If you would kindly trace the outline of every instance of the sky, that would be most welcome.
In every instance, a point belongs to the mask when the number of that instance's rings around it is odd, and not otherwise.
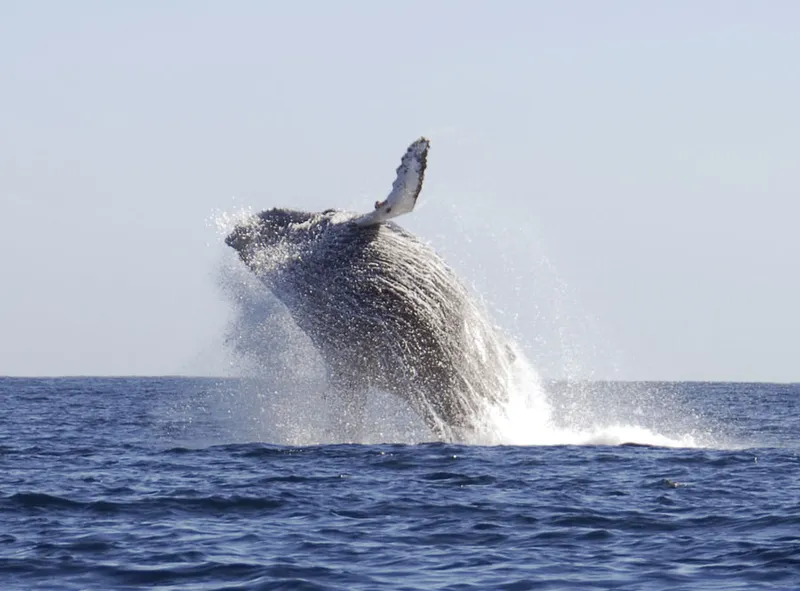
[[[400,157],[409,143],[424,134],[432,143],[425,186],[416,211],[399,221],[440,251],[546,377],[673,380],[800,381],[799,169],[800,155],[800,4],[790,1],[586,1],[224,2],[142,0],[138,2],[4,0],[0,13],[0,375],[128,375],[213,374],[224,370],[223,337],[232,306],[217,284],[220,266],[236,264],[215,226],[215,216],[242,208],[366,209],[388,193]]]

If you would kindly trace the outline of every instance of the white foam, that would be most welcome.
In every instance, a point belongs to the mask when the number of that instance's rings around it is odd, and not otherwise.
[[[557,418],[551,398],[558,395],[553,392],[547,392],[537,372],[524,357],[521,352],[517,351],[517,359],[509,371],[509,398],[506,404],[485,409],[484,431],[469,442],[476,444],[487,445],[550,446],[565,445],[607,445],[611,446],[628,444],[685,448],[704,447],[708,444],[694,433],[667,433],[670,421],[664,419],[665,428],[664,432],[631,422],[629,418],[621,419],[622,409],[607,408],[602,418],[590,414],[579,420],[569,416]],[[629,407],[635,403],[642,419],[649,419],[656,409],[648,409],[645,402],[627,399],[621,403]],[[629,396],[636,398],[636,392],[632,391]]]

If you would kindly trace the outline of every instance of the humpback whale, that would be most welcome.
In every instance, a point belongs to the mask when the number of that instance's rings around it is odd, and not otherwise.
[[[489,407],[503,403],[508,396],[507,371],[515,356],[503,334],[492,325],[482,308],[447,264],[429,245],[390,220],[413,210],[422,189],[430,143],[424,136],[411,144],[402,159],[390,194],[364,215],[332,209],[315,212],[276,208],[257,213],[237,225],[225,240],[237,252],[241,260],[287,308],[298,327],[306,333],[326,364],[330,383],[357,424],[369,389],[376,388],[404,398],[440,441],[463,441],[483,428]]]

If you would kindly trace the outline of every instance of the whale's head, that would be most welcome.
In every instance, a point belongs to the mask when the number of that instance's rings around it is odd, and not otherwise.
[[[226,244],[236,250],[242,260],[251,268],[261,270],[282,267],[291,262],[299,262],[318,249],[326,232],[334,228],[341,229],[346,227],[352,230],[359,230],[356,226],[349,223],[354,214],[331,209],[320,212],[308,212],[278,208],[274,208],[251,216],[237,225],[225,240]]]
[[[319,233],[323,214],[284,209],[274,208],[252,216],[235,227],[225,240],[226,244],[234,249],[244,257],[248,251],[256,249],[268,249],[283,244],[302,244],[311,240]]]

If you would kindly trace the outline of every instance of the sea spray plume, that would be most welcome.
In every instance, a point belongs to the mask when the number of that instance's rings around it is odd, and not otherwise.
[[[421,138],[410,146],[403,158],[391,194],[368,214],[360,215],[331,209],[318,213],[278,209],[267,210],[238,224],[225,240],[247,266],[287,308],[296,324],[309,338],[325,362],[330,383],[344,402],[344,411],[356,437],[369,388],[376,388],[404,398],[439,439],[451,441],[470,439],[488,427],[488,409],[503,404],[508,398],[508,382],[515,356],[505,337],[498,332],[446,263],[427,245],[388,219],[412,211],[423,183],[429,145],[428,139]]]

